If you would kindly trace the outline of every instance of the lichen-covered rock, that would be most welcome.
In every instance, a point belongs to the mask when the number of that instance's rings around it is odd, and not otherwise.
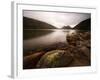
[[[73,59],[73,58],[70,53],[65,51],[66,50],[52,50],[54,51],[50,51],[46,53],[44,54],[46,55],[43,55],[39,62],[37,64],[37,68],[49,68],[60,67],[64,67],[71,63],[71,62]]]

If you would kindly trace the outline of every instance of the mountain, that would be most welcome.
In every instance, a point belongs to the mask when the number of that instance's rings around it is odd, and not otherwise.
[[[74,27],[74,29],[85,30],[90,30],[91,28],[91,19],[89,19],[91,18],[87,19],[79,23],[79,24]]]
[[[23,17],[23,29],[55,29],[57,28],[53,26],[45,22],[44,22],[37,20],[25,17]]]
[[[71,29],[71,27],[69,25],[67,26],[62,27],[62,29]]]

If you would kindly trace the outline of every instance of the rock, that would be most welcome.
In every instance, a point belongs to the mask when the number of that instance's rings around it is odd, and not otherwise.
[[[37,64],[37,68],[52,68],[59,67],[63,67],[67,66],[72,62],[73,58],[70,54],[71,53],[64,51],[66,50],[52,50],[54,51],[50,51],[46,53],[45,52],[45,56],[44,54],[43,56]]]
[[[85,40],[89,40],[91,37],[90,32],[85,32],[82,34],[82,38]]]
[[[90,63],[91,61],[91,52],[90,54],[91,50],[90,52],[91,48],[91,42],[90,38],[91,40],[91,35],[89,31],[87,32],[77,32],[76,34],[68,35],[66,38],[68,45],[68,49],[65,51],[70,51],[70,52],[73,56],[73,62],[69,65],[72,66],[82,66],[82,65],[86,66],[92,64]]]
[[[80,48],[80,50],[82,54],[82,56],[86,57],[88,61],[90,58],[90,50],[86,47],[84,46]]]
[[[67,43],[70,45],[75,45],[73,46],[81,45],[82,46],[83,45],[89,47],[90,47],[90,39],[91,37],[90,32],[77,32],[76,34],[68,35],[66,37]]]
[[[41,56],[45,55],[44,54],[44,52],[36,52],[38,53],[34,53],[30,55],[24,57],[23,60],[23,69],[28,69],[35,68],[38,61],[40,60]]]
[[[67,35],[66,39],[68,44],[71,45],[77,46],[76,45],[77,40],[78,41],[80,37],[76,34],[71,34],[73,35]]]
[[[75,66],[89,66],[91,63],[91,57],[90,50],[86,47],[84,46],[79,48],[75,47],[69,47],[72,48],[67,50],[71,50],[71,54],[73,55],[73,60],[71,64],[69,64],[70,68],[72,65],[72,67]]]

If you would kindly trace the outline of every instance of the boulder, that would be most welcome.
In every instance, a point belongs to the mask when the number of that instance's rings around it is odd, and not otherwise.
[[[36,67],[39,68],[52,68],[59,67],[63,67],[67,66],[72,62],[73,58],[70,53],[64,50],[54,50],[50,51],[46,53],[44,54],[46,55],[43,55],[39,62],[38,62]]]
[[[37,52],[35,53],[34,53],[30,55],[23,57],[23,69],[30,69],[35,68],[37,63],[40,59],[45,53],[46,52]]]
[[[89,31],[87,32],[77,32],[76,34],[68,35],[66,38],[68,45],[69,50],[68,48],[66,51],[70,50],[72,55],[73,55],[73,62],[69,65],[72,66],[86,66],[91,64],[91,42],[90,38],[91,40],[91,35]]]

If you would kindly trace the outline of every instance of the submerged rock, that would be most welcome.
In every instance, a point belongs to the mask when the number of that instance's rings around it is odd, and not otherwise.
[[[37,64],[37,68],[49,68],[60,67],[64,67],[71,63],[73,59],[73,58],[70,53],[65,51],[66,50],[52,50],[54,51],[50,51],[46,53],[45,52],[45,56],[44,54],[43,56]]]

